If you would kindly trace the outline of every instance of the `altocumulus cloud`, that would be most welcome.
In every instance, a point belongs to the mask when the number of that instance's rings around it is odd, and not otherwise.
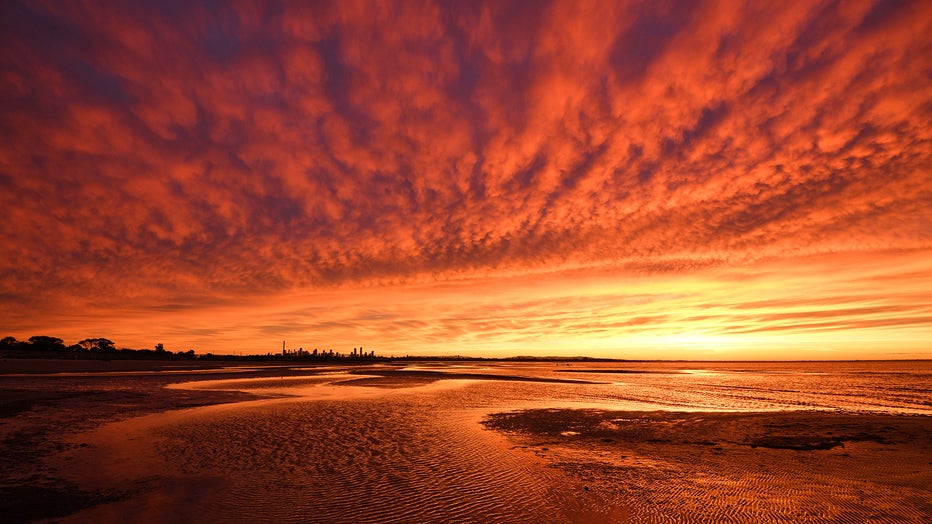
[[[134,2],[100,4],[3,2],[0,38],[0,202],[4,214],[0,290],[4,310],[205,302],[298,289],[400,282],[427,282],[593,266],[640,272],[683,272],[774,257],[849,251],[928,249],[932,244],[931,4],[927,2],[401,2],[264,3]]]

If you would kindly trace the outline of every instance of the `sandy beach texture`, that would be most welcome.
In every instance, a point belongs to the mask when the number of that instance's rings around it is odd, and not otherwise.
[[[591,399],[624,388],[635,393],[644,389],[596,381],[588,374],[568,374],[521,366],[490,366],[474,369],[450,366],[304,367],[196,366],[166,367],[166,363],[94,364],[94,369],[34,362],[0,373],[0,511],[4,522],[165,522],[251,521],[324,522],[924,522],[932,512],[932,416],[832,410],[790,410],[728,412],[591,408]]]
[[[932,514],[932,420],[924,416],[856,415],[819,412],[709,413],[632,412],[600,410],[542,409],[492,414],[483,422],[487,427],[507,433],[516,446],[543,459],[617,503],[631,521],[724,522],[922,522]]]

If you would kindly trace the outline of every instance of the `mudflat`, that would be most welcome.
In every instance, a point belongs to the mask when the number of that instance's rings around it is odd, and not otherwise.
[[[164,386],[181,381],[234,376],[294,374],[286,368],[255,368],[227,363],[181,363],[169,361],[121,361],[9,359],[0,361],[0,513],[4,522],[22,522],[61,517],[86,508],[132,496],[134,491],[125,489],[87,490],[67,479],[60,467],[49,459],[83,445],[73,441],[73,436],[110,423],[150,414],[173,410],[255,399],[256,395],[247,392],[171,389]]]
[[[459,521],[464,522],[924,522],[932,512],[932,419],[927,411],[926,372],[831,368],[815,375],[805,366],[772,372],[772,363],[756,369],[728,364],[714,373],[671,372],[669,364],[626,373],[622,383],[613,370],[588,369],[569,375],[552,365],[311,366],[211,363],[26,361],[0,375],[0,514],[5,522],[53,521],[84,522],[230,521],[361,522]],[[731,412],[719,406],[737,405],[760,407]]]
[[[255,365],[247,362],[237,361],[200,361],[178,360],[150,360],[116,359],[112,360],[102,359],[44,359],[22,358],[2,358],[0,362],[0,376],[15,374],[37,374],[86,373],[141,372],[186,371],[229,369],[254,367]],[[262,367],[268,367],[267,363]]]
[[[722,522],[923,522],[932,512],[932,417],[924,416],[832,413],[821,411],[789,411],[754,413],[676,412],[637,412],[588,409],[535,409],[491,414],[482,421],[486,427],[506,433],[515,446],[586,483],[586,489],[600,492],[604,498],[616,501],[631,521]]]

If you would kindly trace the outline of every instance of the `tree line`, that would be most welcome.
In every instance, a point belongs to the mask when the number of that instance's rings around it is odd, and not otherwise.
[[[10,336],[0,339],[0,351],[17,353],[23,356],[38,356],[51,353],[57,356],[64,354],[71,354],[76,357],[85,356],[116,357],[150,359],[195,359],[195,350],[173,352],[166,350],[161,343],[156,344],[154,349],[142,349],[116,348],[115,343],[107,338],[86,338],[73,345],[66,345],[61,338],[49,336],[33,336],[24,342]]]
[[[328,352],[312,353],[301,350],[278,354],[268,353],[264,355],[196,354],[194,349],[174,352],[165,349],[162,343],[155,344],[154,349],[141,349],[117,348],[114,342],[106,338],[86,338],[73,345],[66,345],[61,338],[49,336],[33,336],[22,342],[11,335],[0,339],[0,358],[22,358],[81,359],[109,360],[114,359],[225,361],[291,361],[295,360],[314,361],[365,361],[388,360],[372,353],[363,356],[361,346],[357,355],[355,347],[352,355],[336,353],[332,350]]]

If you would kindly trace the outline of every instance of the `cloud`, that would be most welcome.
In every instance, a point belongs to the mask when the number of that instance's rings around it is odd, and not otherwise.
[[[212,303],[308,290],[422,283],[599,267],[622,274],[680,274],[810,254],[932,248],[929,58],[932,54],[932,12],[926,2],[825,2],[797,4],[714,2],[676,6],[654,1],[612,6],[604,2],[477,2],[466,5],[426,2],[235,4],[179,3],[94,6],[7,2],[2,8],[0,124],[0,201],[7,225],[0,239],[3,309],[60,310],[120,303],[149,308],[200,300]]]

